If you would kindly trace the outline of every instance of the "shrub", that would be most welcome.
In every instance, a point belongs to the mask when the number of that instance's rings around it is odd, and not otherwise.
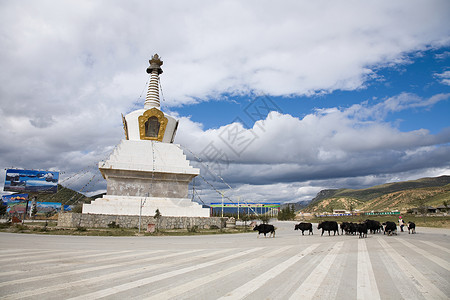
[[[18,225],[15,225],[15,230],[13,231],[18,232],[22,232],[28,229],[28,227],[24,225],[20,224],[16,224]]]
[[[109,229],[110,228],[120,228],[120,226],[118,223],[117,225],[115,221],[113,221],[111,222],[107,225]]]
[[[188,228],[188,232],[190,232],[194,233],[198,232],[198,226],[196,225],[193,226]]]
[[[83,203],[78,203],[74,206],[73,207],[71,211],[74,213],[82,213],[82,211]]]
[[[0,223],[0,229],[3,229],[8,228],[12,225],[11,224],[10,222],[5,222],[7,223]]]
[[[86,228],[81,226],[77,226],[76,230],[82,232],[84,232],[88,230]]]

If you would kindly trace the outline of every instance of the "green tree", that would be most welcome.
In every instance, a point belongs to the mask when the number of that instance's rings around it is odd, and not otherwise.
[[[262,215],[259,216],[259,217],[263,223],[263,224],[267,224],[269,222],[270,218],[270,216],[266,214]]]
[[[286,217],[285,208],[281,208],[281,209],[278,214],[277,218],[279,219],[277,220],[286,220]]]
[[[5,215],[7,211],[7,207],[2,200],[1,202],[0,200],[0,216],[1,216]]]
[[[281,210],[278,214],[278,220],[293,220],[295,217],[295,212],[294,205],[288,205],[284,207]]]
[[[37,206],[36,205],[32,207],[31,214],[32,218],[34,219],[37,213]]]
[[[421,200],[420,198],[418,210],[422,215],[423,217],[423,221],[426,222],[426,216],[428,208],[427,208],[426,204],[425,199],[422,198]]]
[[[250,219],[250,216],[247,214],[242,214],[241,216],[241,220],[244,221],[244,226],[245,230],[247,226],[247,221],[251,220]]]
[[[296,215],[295,210],[295,205],[293,204],[292,203],[290,211],[289,220],[294,220]]]
[[[57,213],[56,212],[53,208],[52,210],[45,213],[46,221],[44,228],[45,230],[48,225],[48,219]]]

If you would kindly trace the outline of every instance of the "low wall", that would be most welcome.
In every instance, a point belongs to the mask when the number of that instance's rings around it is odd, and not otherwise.
[[[123,228],[139,228],[139,216],[119,215],[84,214],[80,213],[66,213],[59,213],[58,218],[58,227],[67,227],[106,228],[113,222]],[[186,229],[196,226],[200,229],[208,229],[212,226],[219,228],[225,228],[227,218],[213,217],[173,217],[163,216],[159,218],[158,229]],[[141,228],[146,229],[148,224],[156,224],[157,220],[150,216],[141,216]]]

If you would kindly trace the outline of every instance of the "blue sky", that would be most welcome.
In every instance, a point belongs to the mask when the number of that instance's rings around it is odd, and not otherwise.
[[[450,70],[450,48],[444,47],[437,49],[433,49],[407,54],[408,61],[399,65],[382,67],[376,72],[377,77],[367,81],[364,86],[356,90],[348,91],[337,90],[330,93],[307,96],[298,96],[294,95],[273,97],[269,96],[279,107],[282,111],[296,117],[301,118],[318,108],[347,107],[367,101],[372,105],[384,99],[404,93],[410,93],[422,98],[428,98],[438,93],[450,93],[450,85],[442,83],[442,79],[438,75]],[[173,108],[179,115],[190,116],[193,121],[202,123],[205,129],[217,128],[228,124],[238,117],[242,119],[246,127],[253,126],[252,120],[245,114],[244,109],[256,97],[252,95],[235,96],[230,95],[222,95],[221,99],[214,99],[196,104]],[[409,131],[424,128],[435,134],[450,125],[449,115],[450,111],[450,101],[444,101],[425,109],[409,109],[389,114],[384,121],[394,123],[400,131]],[[221,112],[215,115],[210,112]]]
[[[60,171],[60,184],[88,194],[103,193],[107,184],[98,171],[98,162],[106,159],[123,137],[121,115],[143,107],[148,76],[145,70],[152,55],[158,53],[164,62],[160,78],[163,91],[162,110],[181,121],[175,141],[181,146],[194,166],[201,169],[202,178],[195,179],[199,195],[207,203],[220,201],[218,190],[227,190],[227,196],[253,202],[290,202],[311,200],[320,190],[331,188],[362,188],[389,182],[450,174],[450,89],[450,4],[449,0],[349,1],[202,1],[72,1],[1,1],[0,6],[0,62],[4,71],[0,74],[0,159],[0,167]],[[233,188],[228,188],[220,177]]]
[[[381,113],[369,116],[367,121],[386,125],[397,133],[426,132],[432,135],[446,136],[443,143],[435,146],[444,149],[448,147],[449,118],[450,106],[449,96],[450,88],[445,76],[441,75],[449,70],[450,52],[448,47],[438,47],[403,54],[403,61],[397,64],[380,66],[373,66],[374,73],[358,88],[351,90],[318,91],[312,95],[298,95],[272,96],[263,94],[257,95],[236,95],[224,94],[217,98],[195,104],[171,108],[180,115],[188,116],[190,120],[201,124],[204,131],[212,130],[220,132],[232,122],[241,122],[245,129],[251,130],[255,120],[246,113],[246,108],[261,97],[265,97],[276,106],[275,110],[283,114],[291,116],[300,120],[309,115],[314,115],[318,111],[336,109],[344,111],[356,105],[366,106],[368,110],[376,110],[376,106],[387,106],[387,101],[391,102],[391,109],[386,109]],[[310,178],[325,182],[333,188],[349,187],[354,188],[362,188],[387,182],[416,179],[423,177],[445,175],[449,172],[440,170],[433,174],[424,173],[423,162],[418,162],[419,167],[414,175],[402,172],[406,167],[399,166],[398,171],[389,174],[390,168],[380,167],[378,171],[345,170],[342,175],[335,173],[328,178],[311,174]],[[394,164],[398,163],[394,160],[390,162],[391,152],[396,152],[386,144],[386,149],[381,145],[378,149],[365,152],[369,161],[374,156],[386,154],[386,162]],[[276,180],[294,185],[297,180],[307,180],[308,176],[297,175],[281,174]],[[261,178],[254,180],[246,178],[251,184],[270,185],[272,178],[267,181]],[[444,155],[439,162],[445,166],[450,160]],[[221,176],[229,166],[215,170]],[[298,187],[302,189],[317,191],[307,183],[307,187]],[[242,160],[231,153],[229,156],[238,161]],[[357,144],[359,141],[356,136],[352,142]],[[443,98],[438,101],[430,100],[439,97]],[[394,155],[398,160],[407,159]],[[265,115],[261,115],[256,119],[264,119]],[[433,157],[429,157],[431,167]],[[214,181],[214,175],[208,179]],[[301,143],[302,136],[297,137]],[[215,179],[220,187],[221,182]],[[309,200],[306,196],[301,200]],[[402,151],[416,151],[403,149]],[[370,166],[375,170],[376,166]]]

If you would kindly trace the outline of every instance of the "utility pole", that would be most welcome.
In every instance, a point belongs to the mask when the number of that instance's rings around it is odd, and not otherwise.
[[[148,196],[149,196],[149,193],[147,193],[145,199],[144,204],[142,199],[141,197],[140,203],[139,218],[139,234],[141,231],[141,220],[142,212],[142,208],[146,201]]]
[[[192,197],[191,202],[195,201],[194,200],[195,188],[195,176],[193,180],[192,191]]]
[[[141,197],[140,203],[139,218],[139,234],[141,231],[141,223],[142,207],[142,199]]]
[[[221,216],[223,219],[224,205],[224,194],[222,190],[221,192],[222,199],[221,212]]]
[[[238,211],[237,218],[239,221],[239,216],[240,202],[240,197],[238,197]]]

